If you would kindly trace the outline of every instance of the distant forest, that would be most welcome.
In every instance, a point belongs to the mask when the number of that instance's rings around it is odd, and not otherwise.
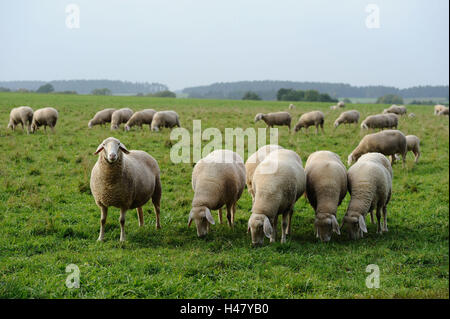
[[[34,91],[44,84],[49,83],[53,86],[56,92],[71,91],[75,91],[80,94],[90,94],[93,90],[101,88],[107,88],[114,94],[135,94],[139,93],[148,94],[152,94],[169,89],[166,85],[158,83],[136,82],[132,82],[113,80],[57,80],[48,82],[42,81],[0,81],[0,86],[15,91],[19,89],[25,89]]]
[[[224,83],[216,83],[206,86],[202,86],[185,88],[182,92],[192,98],[229,99],[241,99],[247,91],[251,91],[256,93],[264,100],[276,100],[277,92],[280,88],[299,90],[316,90],[322,93],[326,93],[335,98],[343,98],[347,97],[362,98],[376,98],[388,94],[393,94],[398,95],[404,98],[449,98],[449,86],[420,86],[403,89],[385,86],[352,86],[348,84],[340,83],[310,82],[272,81],[247,81]]]

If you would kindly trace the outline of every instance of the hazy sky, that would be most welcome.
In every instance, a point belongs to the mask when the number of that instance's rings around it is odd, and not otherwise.
[[[135,81],[162,82],[174,90],[196,85],[243,80],[276,80],[342,82],[357,85],[390,85],[402,88],[417,85],[449,84],[449,0],[339,0],[220,0],[72,0],[0,0],[0,80],[113,79]],[[71,29],[66,26],[66,5],[76,3],[80,10],[80,28]],[[379,7],[379,28],[366,28],[366,19],[370,14],[365,9],[371,2]]]

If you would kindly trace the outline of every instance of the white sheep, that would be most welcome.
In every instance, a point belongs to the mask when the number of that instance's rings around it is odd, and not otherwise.
[[[308,129],[309,126],[313,126],[313,124],[316,128],[316,135],[318,132],[318,127],[320,126],[322,130],[322,133],[324,133],[324,127],[323,129],[324,121],[324,113],[320,111],[312,111],[301,115],[301,116],[295,126],[295,132],[299,131],[300,130],[304,127],[305,129],[305,133],[307,133]]]
[[[403,161],[403,165],[404,167],[406,162],[407,144],[406,139],[404,134],[400,131],[396,130],[386,130],[377,133],[369,134],[363,137],[358,145],[352,152],[348,157],[348,165],[351,165],[352,161],[357,161],[362,155],[371,152],[376,152],[381,153],[387,156],[391,155],[391,164],[393,164],[395,160],[394,159],[395,154],[401,154]]]
[[[418,163],[419,159],[421,155],[420,148],[420,140],[417,136],[413,135],[408,135],[404,138],[406,138],[407,146],[407,152],[411,152],[410,151],[414,154],[415,158],[415,163]],[[397,153],[394,157],[398,160],[400,160],[400,155],[399,157]]]
[[[438,115],[441,111],[446,109],[447,107],[443,105],[439,104],[438,104],[434,106],[434,115]]]
[[[46,108],[39,109],[34,112],[31,127],[31,132],[35,132],[40,126],[44,126],[44,127],[45,132],[48,125],[51,129],[53,133],[54,132],[54,128],[56,125],[58,118],[58,111],[54,108],[50,107],[46,107]]]
[[[164,127],[168,128],[172,128],[176,126],[181,127],[178,114],[174,111],[157,111],[153,116],[152,122],[151,125],[151,130],[154,131],[159,131],[161,127],[162,128]]]
[[[347,191],[347,173],[344,165],[337,154],[329,151],[318,151],[313,153],[309,156],[305,165],[306,179],[306,192],[307,198],[314,210],[316,215],[314,225],[316,236],[326,243],[330,240],[333,232],[340,235],[340,229],[336,217],[337,209],[346,195]]]
[[[254,118],[255,123],[261,120],[263,120],[268,126],[269,127],[273,127],[274,125],[287,126],[288,126],[290,132],[291,126],[291,117],[289,113],[287,112],[275,112],[273,113],[266,113],[268,114],[259,113],[255,116],[255,120]]]
[[[340,124],[344,123],[345,124],[358,123],[359,121],[360,115],[359,111],[355,110],[351,110],[341,113],[340,115],[335,121],[334,123],[334,127],[337,128]]]
[[[254,194],[252,186],[252,181],[254,172],[256,168],[265,158],[269,153],[277,149],[282,149],[282,147],[278,145],[265,145],[260,148],[254,153],[249,157],[245,163],[246,175],[246,183],[249,194],[252,196],[252,203],[254,200]]]
[[[361,124],[361,128],[364,129],[374,129],[378,128],[382,129],[389,128],[397,128],[398,124],[398,119],[397,115],[392,113],[387,113],[389,114],[383,114],[371,115],[366,118]]]
[[[139,220],[139,226],[143,226],[144,220],[142,206],[146,204],[151,198],[155,209],[156,217],[156,228],[160,228],[160,203],[161,193],[160,170],[157,162],[152,156],[145,152],[140,150],[128,150],[119,140],[113,137],[109,137],[100,144],[94,154],[99,154],[98,159],[91,172],[90,185],[91,190],[96,203],[101,210],[101,219],[99,241],[104,240],[104,232],[108,209],[111,206],[120,208],[120,224],[121,230],[120,237],[120,241],[125,241],[125,217],[127,210],[136,208]]]
[[[439,111],[437,115],[442,116],[449,116],[449,108],[447,107]]]
[[[385,109],[383,110],[383,114],[392,113],[399,115],[405,115],[407,112],[407,110],[405,106],[401,105],[402,106],[393,105],[387,109]]]
[[[155,110],[151,109],[147,109],[136,112],[132,115],[130,119],[126,122],[124,129],[127,131],[130,131],[131,127],[138,125],[141,129],[143,124],[147,124],[149,125],[149,129],[151,129],[151,125],[153,117],[156,112]]]
[[[414,118],[417,116],[413,113],[409,113],[408,116],[410,118]]]
[[[345,103],[342,101],[340,101],[337,103],[337,107],[340,108],[344,108],[345,107]]]
[[[108,108],[97,112],[94,116],[88,123],[88,127],[91,128],[95,125],[102,125],[106,123],[110,123],[112,115],[116,109],[112,108]]]
[[[192,201],[192,208],[189,214],[188,227],[195,221],[198,237],[204,237],[208,232],[211,224],[215,224],[214,219],[211,214],[211,210],[219,210],[218,216],[220,224],[222,221],[222,207],[226,205],[228,225],[233,228],[236,209],[236,204],[240,197],[245,186],[245,169],[243,159],[237,154],[229,150],[216,150],[200,160],[195,166],[192,173],[192,186],[194,193],[194,197]]]
[[[21,107],[14,108],[11,110],[10,115],[10,120],[7,127],[12,129],[14,131],[16,126],[20,123],[24,132],[25,130],[24,126],[26,125],[27,127],[27,134],[29,134],[30,133],[33,116],[33,111],[31,107],[27,106],[19,106]]]
[[[111,118],[111,130],[117,130],[120,126],[122,123],[126,123],[131,117],[133,115],[133,111],[129,108],[123,108],[113,112]]]
[[[393,177],[392,168],[386,157],[380,153],[367,153],[360,157],[358,161],[348,170],[348,185],[351,196],[350,202],[343,220],[342,227],[348,227],[351,239],[358,239],[363,237],[363,233],[367,233],[367,229],[365,221],[366,214],[370,212],[373,223],[373,210],[376,209],[377,222],[378,228],[377,233],[388,232],[387,223],[387,205],[390,200],[392,192],[392,179]],[[381,211],[383,211],[383,228],[381,225]]]
[[[289,106],[289,110],[294,110],[295,109],[295,105],[294,104],[290,104]]]
[[[262,245],[264,240],[264,235],[270,238],[270,242],[275,242],[278,218],[279,214],[283,216],[282,221],[282,232],[281,243],[286,243],[286,236],[290,234],[291,222],[295,203],[305,191],[306,185],[306,179],[301,159],[298,154],[290,150],[282,149],[278,149],[269,153],[263,161],[257,166],[253,176],[252,182],[255,194],[255,200],[252,207],[252,213],[248,222],[248,232],[251,232],[252,242],[253,245]]]

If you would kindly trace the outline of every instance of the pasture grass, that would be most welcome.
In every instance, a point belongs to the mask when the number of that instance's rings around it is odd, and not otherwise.
[[[192,164],[173,164],[170,159],[170,148],[174,144],[167,129],[157,133],[150,132],[148,128],[111,132],[108,127],[87,128],[87,123],[96,111],[108,107],[129,107],[136,111],[144,108],[173,109],[179,113],[182,125],[192,132],[192,119],[202,119],[202,128],[217,127],[223,134],[225,127],[265,127],[263,122],[253,123],[255,113],[286,110],[289,102],[165,99],[139,97],[112,97],[0,93],[0,262],[0,298],[449,298],[449,117],[434,117],[432,106],[408,106],[408,110],[416,114],[416,118],[401,117],[399,128],[406,134],[415,134],[422,139],[422,156],[419,164],[414,165],[412,153],[408,155],[407,169],[395,164],[392,200],[388,207],[388,233],[379,236],[368,218],[368,234],[360,241],[351,241],[345,232],[325,244],[318,242],[313,233],[314,212],[303,196],[296,204],[292,227],[293,233],[286,244],[267,244],[254,250],[246,230],[251,207],[251,198],[246,190],[239,201],[235,229],[216,223],[206,238],[198,239],[194,228],[186,228],[193,195],[191,184]],[[136,211],[128,211],[126,224],[127,242],[119,243],[119,211],[113,207],[109,210],[104,243],[97,242],[100,213],[90,192],[89,184],[90,172],[97,158],[93,153],[100,142],[108,136],[115,136],[129,148],[146,150],[159,162],[163,190],[161,204],[161,230],[155,230],[153,206],[145,205],[145,226],[139,229]],[[332,124],[341,111],[330,111],[326,103],[295,103],[296,109],[291,112],[295,123],[301,112],[318,109],[326,113],[325,134],[288,134],[287,128],[279,128],[279,145],[297,151],[305,164],[308,155],[317,150],[330,150],[339,154],[344,162],[364,134],[358,126],[340,127],[334,132]],[[6,128],[11,108],[26,104],[35,109],[46,106],[57,107],[60,117],[54,134],[40,130],[34,135],[24,134],[20,128],[13,132]],[[65,271],[67,264],[77,264],[81,273],[81,288],[69,290],[64,283],[68,275]],[[365,286],[368,264],[378,264],[380,271],[380,289],[370,289]],[[352,105],[362,113],[362,118],[380,112],[386,105]],[[342,220],[350,198],[348,194],[338,211],[338,222]]]

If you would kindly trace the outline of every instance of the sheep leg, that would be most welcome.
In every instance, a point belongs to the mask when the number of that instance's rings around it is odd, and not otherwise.
[[[233,227],[232,221],[231,210],[231,206],[227,204],[226,206],[227,212],[227,219],[229,227],[233,228],[231,227]]]
[[[415,151],[414,153],[415,157],[415,163],[418,163],[418,161],[420,157],[421,153],[420,155],[420,151],[416,150]]]
[[[320,125],[323,135],[324,133],[324,127],[322,122]]]
[[[406,153],[402,154],[402,167],[405,168],[406,166]]]
[[[282,230],[281,243],[286,243],[286,233],[288,232],[289,222],[289,218],[290,212],[286,212],[288,213],[283,214],[282,219]]]
[[[370,217],[372,225],[373,224],[375,224],[373,213],[373,210],[370,211]]]
[[[220,225],[221,224],[223,223],[222,212],[222,208],[219,208],[218,213],[218,217]]]
[[[393,166],[395,162],[395,156],[393,155],[389,156],[391,157],[391,166]]]
[[[136,209],[137,211],[139,223],[139,227],[142,227],[144,224],[144,220],[143,211],[142,207],[137,207]]]
[[[156,229],[161,229],[160,220],[160,202],[162,190],[161,185],[160,179],[158,177],[156,180],[154,194],[153,192],[152,201],[155,209],[156,221]]]
[[[288,224],[286,234],[289,235],[291,234],[291,226],[292,216],[294,211],[293,210],[293,206],[289,212],[288,217]]]
[[[381,211],[380,207],[377,207],[376,213],[377,221],[377,233],[381,234],[382,233],[381,222],[381,214],[380,209]]]
[[[383,230],[384,232],[388,232],[387,221],[387,207],[385,206],[383,206],[383,219],[384,225]]]
[[[317,136],[318,132],[319,125],[316,125],[316,134]]]
[[[103,241],[104,237],[104,232],[107,216],[107,207],[102,206],[100,207],[101,211],[100,228],[100,233],[98,239],[98,241]]]
[[[232,225],[234,225],[235,218],[236,206],[236,202],[234,202],[231,208],[231,215]]]
[[[276,241],[276,235],[278,219],[278,216],[275,216],[273,221],[273,225],[272,234],[270,239],[270,243],[272,243]]]
[[[125,219],[126,209],[122,208],[121,207],[119,220],[121,229],[120,236],[120,241],[123,242],[126,240],[125,231]]]

